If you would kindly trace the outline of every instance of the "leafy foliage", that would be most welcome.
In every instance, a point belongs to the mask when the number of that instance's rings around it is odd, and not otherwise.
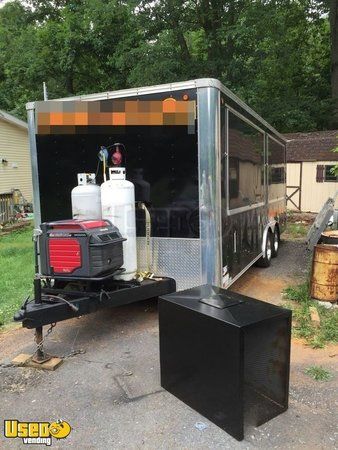
[[[15,0],[0,8],[0,108],[24,117],[24,103],[42,98],[42,82],[46,80],[50,98],[202,77],[215,77],[239,95],[265,118],[282,131],[301,131],[329,128],[334,104],[331,93],[331,83],[329,1],[296,0],[165,0],[158,2],[130,0],[31,0],[23,4]]]

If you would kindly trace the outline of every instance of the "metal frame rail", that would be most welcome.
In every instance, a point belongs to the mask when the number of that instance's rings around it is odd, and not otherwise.
[[[13,320],[22,321],[23,327],[31,329],[92,313],[103,308],[120,306],[152,298],[171,293],[176,291],[176,284],[174,279],[162,277],[161,278],[145,279],[140,282],[134,281],[130,282],[111,280],[106,287],[106,283],[91,283],[89,290],[68,290],[66,282],[64,288],[59,282],[52,286],[47,286],[41,287],[41,302],[31,301],[26,301],[22,307],[15,316]]]

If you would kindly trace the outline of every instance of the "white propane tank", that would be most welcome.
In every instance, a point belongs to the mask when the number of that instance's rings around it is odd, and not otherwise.
[[[125,168],[120,167],[109,168],[109,181],[104,182],[101,187],[102,218],[109,220],[118,228],[122,236],[127,239],[123,244],[123,257],[124,261],[123,268],[126,270],[120,275],[114,278],[129,281],[135,278],[137,270],[136,235],[135,200],[134,185],[125,178]]]
[[[85,220],[83,219],[102,219],[101,196],[101,187],[95,184],[95,174],[81,173],[77,175],[78,179],[78,185],[71,191],[72,212],[73,219]]]

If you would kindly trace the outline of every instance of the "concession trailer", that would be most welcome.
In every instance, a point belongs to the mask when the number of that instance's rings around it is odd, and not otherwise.
[[[285,138],[216,79],[198,79],[190,81],[27,103],[33,179],[36,249],[35,301],[27,301],[16,317],[25,327],[33,328],[91,312],[101,307],[119,305],[205,284],[227,288],[255,262],[268,267],[271,257],[277,255],[280,237],[285,225],[286,215],[285,185],[286,163]],[[81,191],[82,213],[74,212],[72,191],[77,184]],[[92,216],[83,208],[101,200],[102,205],[95,209],[101,217]],[[108,240],[114,255],[114,267],[109,273],[107,256]],[[89,270],[95,258],[107,258],[97,263],[95,271]],[[82,187],[92,192],[82,192]]]

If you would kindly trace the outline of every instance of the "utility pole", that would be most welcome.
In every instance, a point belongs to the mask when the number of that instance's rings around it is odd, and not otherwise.
[[[44,101],[48,100],[48,93],[47,86],[45,82],[43,82],[43,91]]]

